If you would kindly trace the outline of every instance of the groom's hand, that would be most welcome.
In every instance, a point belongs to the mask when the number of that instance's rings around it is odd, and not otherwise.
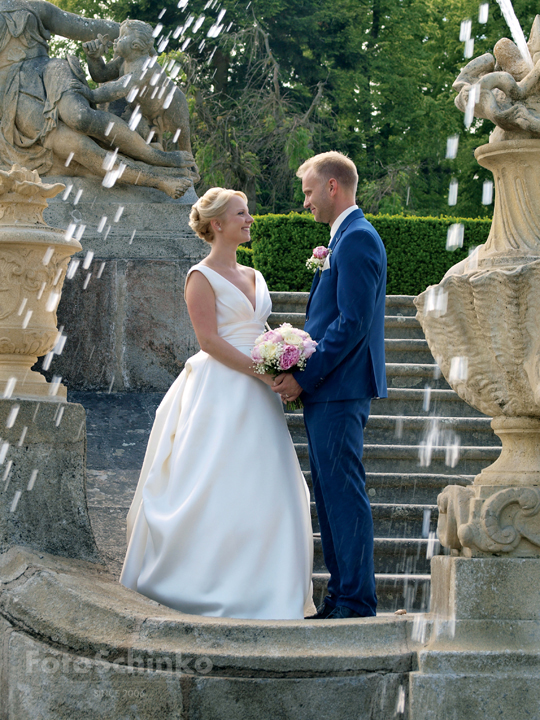
[[[280,395],[283,402],[286,403],[295,401],[302,392],[302,388],[291,373],[282,373],[276,377],[273,385],[272,390]]]

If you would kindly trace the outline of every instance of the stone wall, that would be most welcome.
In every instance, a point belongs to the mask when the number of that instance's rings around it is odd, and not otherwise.
[[[44,214],[46,221],[53,227],[65,228],[75,222],[75,235],[85,225],[81,240],[84,250],[77,257],[81,262],[72,279],[66,279],[58,312],[58,322],[68,337],[62,355],[54,359],[47,374],[61,375],[69,389],[132,391],[166,391],[180,372],[186,359],[199,349],[190,323],[183,295],[187,269],[207,255],[208,246],[195,235],[188,226],[189,213],[196,196],[192,189],[181,200],[172,200],[160,191],[144,188],[115,187],[106,191],[96,179],[64,178],[47,178],[48,183],[60,181],[73,186],[66,200],[64,192],[52,200]],[[90,250],[95,254],[88,269],[83,268],[83,261]]]

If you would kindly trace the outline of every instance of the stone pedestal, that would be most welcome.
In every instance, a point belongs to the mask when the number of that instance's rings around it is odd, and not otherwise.
[[[2,497],[0,504],[0,548],[3,552],[16,545],[61,556],[99,562],[100,556],[93,535],[88,514],[86,496],[86,428],[85,411],[81,405],[62,402],[43,402],[28,400],[0,400],[0,485]]]
[[[103,188],[98,180],[83,178],[47,178],[49,182],[60,181],[72,187],[65,200],[65,192],[50,202],[45,214],[47,222],[61,228],[69,228],[80,240],[84,250],[77,257],[81,262],[73,277],[66,279],[58,311],[58,320],[68,338],[63,353],[54,359],[49,372],[61,375],[70,389],[129,391],[166,391],[182,369],[186,359],[199,350],[184,301],[184,285],[187,270],[207,255],[209,247],[192,232],[188,225],[189,214],[196,195],[192,190],[179,200],[173,200],[156,189],[126,187]],[[90,251],[94,255],[86,268],[82,267],[85,260],[90,261]]]
[[[418,655],[418,671],[410,675],[410,717],[416,720],[490,720],[497,718],[520,720],[540,717],[540,695],[538,691],[540,675],[540,564],[536,559],[514,558],[481,558],[435,557],[432,561],[432,596],[431,615],[428,619],[432,624],[431,640]]]

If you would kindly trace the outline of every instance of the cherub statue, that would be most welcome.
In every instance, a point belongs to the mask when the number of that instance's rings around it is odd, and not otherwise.
[[[470,102],[474,104],[474,116],[491,120],[497,127],[491,136],[490,142],[521,138],[540,138],[540,16],[536,16],[528,43],[530,58],[523,58],[518,48],[511,40],[504,38],[498,41],[494,49],[494,54],[487,53],[469,62],[462,71],[454,83],[453,88],[459,93],[455,101],[457,107],[465,113]]]
[[[108,43],[108,36],[98,36],[97,40],[84,43],[83,47],[87,56],[89,70],[93,80],[103,84],[93,92],[93,100],[97,103],[104,103],[126,98],[132,113],[139,111],[148,122],[151,136],[155,135],[158,143],[162,143],[163,132],[169,131],[178,138],[178,149],[187,153],[191,153],[188,104],[181,90],[171,82],[164,71],[155,61],[156,56],[151,26],[138,20],[126,20],[121,24],[119,37],[114,41],[114,56],[112,61],[106,64],[103,59]]]
[[[95,92],[88,85],[81,67],[74,56],[66,59],[54,58],[49,61],[43,72],[43,79],[47,98],[44,109],[44,115],[46,119],[46,132],[56,127],[59,119],[72,129],[82,134],[96,138],[105,144],[113,144],[122,153],[134,159],[156,166],[177,168],[189,168],[195,164],[191,152],[164,152],[162,148],[151,146],[122,119],[111,113],[96,108]],[[110,129],[114,122],[114,130]]]

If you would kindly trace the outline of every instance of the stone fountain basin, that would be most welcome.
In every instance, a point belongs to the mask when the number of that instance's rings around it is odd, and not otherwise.
[[[0,707],[6,707],[8,720],[68,720],[106,719],[166,720],[264,720],[271,717],[299,720],[348,720],[365,711],[370,720],[386,720],[394,715],[397,702],[405,702],[409,673],[417,668],[417,654],[409,638],[411,625],[406,617],[392,615],[346,621],[263,621],[211,618],[186,615],[167,608],[120,585],[101,564],[53,556],[16,545],[0,557],[0,627],[3,650]]]
[[[348,675],[360,672],[407,672],[411,670],[414,652],[407,638],[407,617],[391,615],[343,621],[282,621],[215,618],[186,615],[161,605],[122,586],[102,565],[34,552],[26,548],[14,547],[0,557],[0,612],[14,625],[34,638],[91,659],[100,652],[109,662],[119,661],[129,648],[146,659],[180,652],[195,658],[208,657],[212,663],[212,675],[276,677],[328,674]]]

